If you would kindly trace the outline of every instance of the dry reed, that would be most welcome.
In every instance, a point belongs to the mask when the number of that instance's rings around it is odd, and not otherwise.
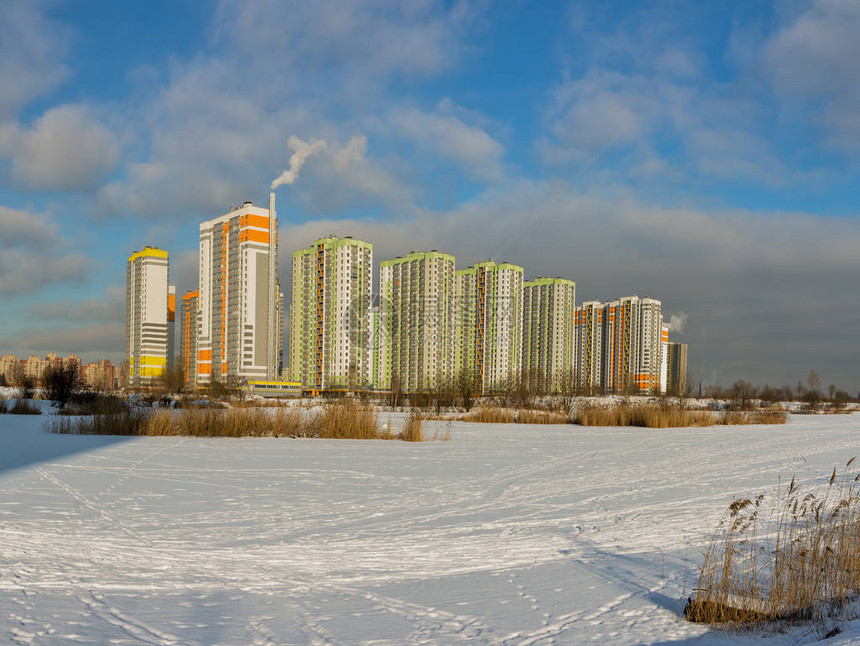
[[[116,413],[77,417],[53,416],[46,426],[49,432],[64,434],[126,435],[217,437],[312,437],[342,439],[392,439],[396,437],[387,430],[381,433],[376,412],[369,406],[351,399],[328,402],[320,411],[306,413],[298,408],[239,408],[223,409],[213,408],[151,409],[130,408]]]
[[[777,503],[777,514],[770,532],[760,533],[762,495],[752,499],[738,499],[732,503],[710,539],[701,568],[696,589],[685,609],[686,618],[694,622],[743,624],[777,620],[821,620],[841,608],[860,592],[860,475],[849,474],[852,458],[839,478],[835,467],[823,493],[803,493],[793,478],[781,506]]]
[[[9,414],[20,415],[41,415],[42,411],[39,407],[33,405],[29,399],[18,398],[13,406],[7,410]]]
[[[401,435],[402,440],[410,442],[419,442],[423,441],[423,434],[422,425],[423,419],[420,413],[413,412],[408,417],[405,422]]]

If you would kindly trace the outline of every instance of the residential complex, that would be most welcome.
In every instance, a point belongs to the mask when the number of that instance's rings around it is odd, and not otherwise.
[[[358,239],[330,235],[292,253],[291,298],[286,332],[283,295],[278,284],[278,238],[274,194],[270,194],[268,209],[246,202],[221,216],[199,224],[199,286],[181,297],[180,363],[187,388],[204,387],[217,380],[275,392],[300,390],[311,395],[332,391],[393,390],[410,393],[450,388],[470,382],[476,395],[522,387],[541,392],[562,391],[631,393],[676,391],[686,381],[686,348],[670,343],[659,300],[634,295],[606,302],[588,301],[576,306],[576,285],[571,279],[539,277],[525,282],[523,266],[488,260],[458,271],[454,256],[437,251],[414,251],[380,263],[378,293],[374,294],[373,244]],[[176,291],[168,282],[168,253],[148,246],[128,259],[128,335],[129,386],[145,386],[161,375],[172,354]],[[282,364],[283,333],[289,334],[289,362]]]
[[[55,368],[62,367],[67,369],[71,368],[76,371],[80,385],[86,388],[101,390],[113,390],[116,386],[117,374],[115,366],[108,360],[84,364],[76,354],[71,354],[67,357],[61,357],[54,353],[50,353],[43,358],[36,355],[31,355],[26,358],[19,358],[14,355],[6,354],[0,357],[0,377],[8,386],[21,386],[26,378],[35,386],[43,386],[44,371],[50,367]]]
[[[127,267],[126,358],[128,365],[128,385],[133,388],[152,386],[164,375],[168,360],[169,261],[167,252],[147,245],[143,250],[134,252],[128,259]]]
[[[560,278],[540,278],[523,284],[522,350],[523,376],[528,387],[550,392],[574,385],[575,345],[575,282]]]
[[[292,304],[290,312],[290,351],[289,374],[291,379],[301,381],[305,390],[315,393],[330,390],[369,388],[373,370],[371,328],[371,306],[373,267],[373,244],[346,237],[329,236],[315,240],[311,247],[294,251],[292,261]]]
[[[197,382],[204,385],[216,380],[275,380],[277,376],[283,342],[278,338],[280,293],[277,276],[277,217],[272,193],[268,209],[256,207],[249,201],[225,214],[200,224],[197,359]]]
[[[379,278],[378,349],[377,388],[388,390],[395,383],[404,392],[430,391],[452,383],[454,363],[455,295],[455,260],[453,256],[433,250],[429,252],[410,252],[407,256],[381,262]]]

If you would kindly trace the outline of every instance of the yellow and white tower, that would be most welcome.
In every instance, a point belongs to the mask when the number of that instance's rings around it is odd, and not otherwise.
[[[169,264],[167,251],[147,246],[143,250],[134,252],[128,259],[127,274],[126,356],[129,367],[129,387],[136,388],[150,386],[164,375],[168,359],[168,344],[169,290],[168,286]]]

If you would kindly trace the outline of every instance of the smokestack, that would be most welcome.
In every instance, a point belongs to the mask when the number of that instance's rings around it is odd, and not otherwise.
[[[269,214],[269,252],[268,275],[268,309],[267,332],[267,380],[274,381],[280,376],[276,374],[278,363],[277,358],[278,338],[277,340],[278,317],[277,308],[278,304],[277,275],[277,258],[278,254],[277,233],[277,219],[275,207],[275,193],[270,191],[268,208]]]

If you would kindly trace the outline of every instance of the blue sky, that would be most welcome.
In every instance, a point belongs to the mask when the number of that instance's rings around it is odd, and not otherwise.
[[[0,297],[0,351],[24,354],[57,351],[121,360],[123,341],[125,259],[146,242],[169,250],[172,275],[181,292],[196,287],[196,225],[247,199],[263,204],[271,181],[289,164],[288,137],[325,141],[325,148],[310,157],[294,185],[278,188],[283,284],[289,274],[289,252],[330,231],[373,241],[377,261],[417,248],[437,248],[456,254],[459,267],[490,256],[523,264],[528,277],[559,274],[577,281],[578,300],[606,300],[634,293],[662,299],[674,339],[690,343],[690,366],[697,382],[729,384],[738,377],[773,384],[795,383],[815,368],[825,382],[858,392],[860,236],[856,174],[860,152],[860,8],[855,2],[628,2],[218,2],[182,0],[133,3],[8,1],[0,26]]]

